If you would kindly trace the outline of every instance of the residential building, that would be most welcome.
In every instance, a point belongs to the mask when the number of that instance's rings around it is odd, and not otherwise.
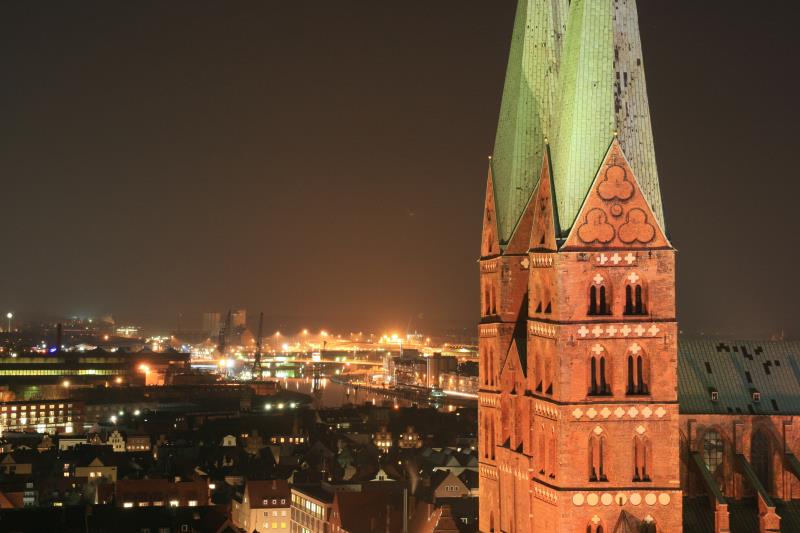
[[[231,514],[234,524],[248,533],[255,531],[263,532],[290,533],[291,511],[291,491],[288,484],[285,480],[249,480],[245,484],[242,492],[236,494],[232,502]]]

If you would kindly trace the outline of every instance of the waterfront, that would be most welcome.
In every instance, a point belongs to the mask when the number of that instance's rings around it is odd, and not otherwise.
[[[321,378],[318,392],[313,391],[313,380],[309,378],[285,378],[279,382],[285,390],[295,391],[310,395],[314,398],[313,405],[318,408],[335,408],[350,404],[358,406],[367,403],[375,405],[381,405],[403,407],[408,407],[415,405],[422,407],[431,407],[432,403],[425,401],[413,401],[396,395],[389,391],[384,393],[339,383],[329,378]],[[437,406],[441,411],[450,412],[455,411],[458,406],[454,403],[445,402],[442,406]]]

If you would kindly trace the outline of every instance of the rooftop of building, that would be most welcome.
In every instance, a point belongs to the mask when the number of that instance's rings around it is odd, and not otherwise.
[[[682,338],[679,342],[678,373],[679,384],[678,391],[681,414],[716,414],[795,415],[800,414],[800,341],[727,341],[708,339],[695,340]]]

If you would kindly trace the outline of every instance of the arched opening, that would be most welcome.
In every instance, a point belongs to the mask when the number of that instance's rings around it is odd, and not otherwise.
[[[489,532],[493,532],[495,531],[494,522],[494,514],[492,510],[489,515]]]
[[[605,533],[604,526],[600,523],[595,523],[596,517],[594,520],[590,521],[586,528],[586,533]]]
[[[608,480],[605,470],[605,459],[607,443],[604,436],[592,435],[589,440],[589,482],[607,482]]]
[[[752,437],[751,442],[751,462],[754,472],[765,489],[768,493],[772,492],[773,479],[772,478],[772,449],[769,436],[763,429],[755,432]]]
[[[642,283],[640,282],[641,278],[634,273],[628,279],[631,281],[625,285],[625,298],[624,315],[647,315],[647,307],[644,300],[644,295]]]
[[[599,357],[593,355],[590,359],[590,372],[589,395],[592,396],[603,396],[611,394],[610,386],[607,380],[607,359],[604,355]]]
[[[636,353],[630,352],[627,358],[627,379],[626,394],[631,395],[646,395],[650,393],[648,384],[649,378],[649,363],[640,348],[636,348]]]
[[[488,285],[484,287],[483,315],[487,317],[490,313],[491,308],[490,297],[490,293]]]
[[[589,315],[611,315],[610,296],[609,292],[601,276],[598,276],[590,287],[589,290],[589,305],[587,313]]]

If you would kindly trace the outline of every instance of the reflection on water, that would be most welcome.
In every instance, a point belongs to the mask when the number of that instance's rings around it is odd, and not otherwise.
[[[446,406],[434,405],[424,402],[414,402],[388,394],[383,394],[376,392],[352,387],[332,381],[326,378],[319,380],[319,390],[314,393],[314,380],[310,378],[287,378],[280,381],[282,385],[286,390],[293,390],[312,395],[315,399],[313,405],[324,408],[336,408],[347,404],[360,405],[367,403],[378,406],[393,407],[397,409],[401,407],[409,407],[414,403],[421,407],[427,407],[432,406],[452,412],[457,408],[451,405]]]

